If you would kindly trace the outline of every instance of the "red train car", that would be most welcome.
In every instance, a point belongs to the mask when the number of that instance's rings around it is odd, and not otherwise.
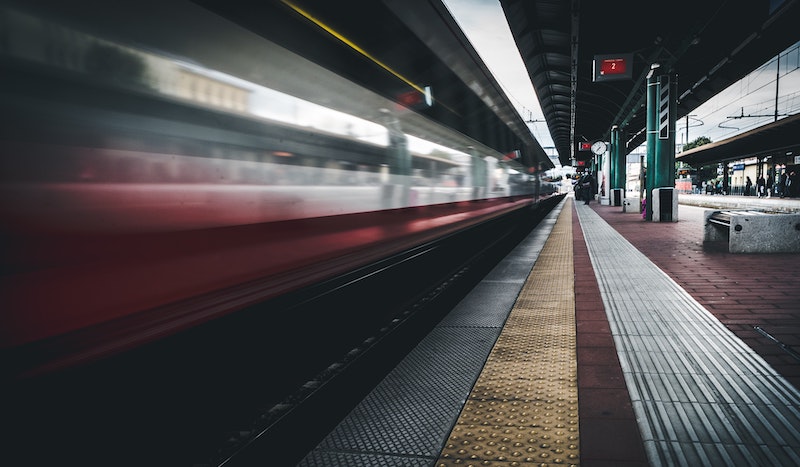
[[[318,67],[195,6],[183,7],[183,27],[157,29],[157,48],[143,44],[89,15],[63,18],[49,10],[0,7],[6,40],[0,45],[0,109],[0,203],[3,273],[0,280],[0,350],[7,358],[10,378],[31,376],[123,351],[372,262],[382,257],[553,196],[555,189],[503,159],[499,154]],[[222,53],[214,41],[222,36],[243,45],[243,54]],[[320,105],[320,101],[359,101],[358,113]],[[247,55],[265,58],[263,68],[255,67]]]

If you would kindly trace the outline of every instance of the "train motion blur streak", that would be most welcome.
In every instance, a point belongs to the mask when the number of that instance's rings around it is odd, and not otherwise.
[[[72,9],[57,2],[36,6],[0,6],[5,38],[0,43],[2,134],[0,162],[0,203],[3,268],[0,285],[0,345],[12,377],[33,375],[127,349],[336,275],[410,247],[527,206],[554,194],[553,188],[489,148],[423,119],[408,109],[349,82],[189,2],[167,2],[155,12],[137,5],[114,4]],[[318,103],[341,99],[361,108],[347,114]],[[141,10],[146,11],[148,28],[131,26]]]

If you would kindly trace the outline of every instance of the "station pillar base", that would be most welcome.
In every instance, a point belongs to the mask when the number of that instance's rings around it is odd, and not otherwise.
[[[652,202],[652,222],[678,222],[678,197],[675,188],[667,187],[653,189]]]
[[[627,197],[623,199],[622,209],[624,213],[630,213],[641,214],[641,202],[640,198],[636,197]]]

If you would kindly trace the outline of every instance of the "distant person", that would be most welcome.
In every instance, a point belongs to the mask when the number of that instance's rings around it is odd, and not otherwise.
[[[594,193],[596,189],[594,177],[592,176],[591,172],[587,172],[580,180],[579,183],[581,188],[581,192],[583,196],[584,204],[589,205]]]
[[[744,196],[749,196],[753,183],[752,185],[752,181],[749,176],[747,178],[746,176],[746,181],[745,185]]]
[[[787,192],[788,180],[788,176],[786,172],[783,172],[780,177],[778,185],[780,193],[780,197],[782,198],[786,197]]]
[[[789,174],[787,178],[787,182],[786,189],[787,192],[786,197],[793,197],[797,196],[797,185],[796,174],[793,169]]]
[[[756,183],[757,187],[757,195],[759,198],[767,196],[766,195],[766,181],[763,175],[758,178]]]

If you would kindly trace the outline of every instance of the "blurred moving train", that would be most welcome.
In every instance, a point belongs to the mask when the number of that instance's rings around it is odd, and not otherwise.
[[[2,265],[0,284],[0,346],[7,378],[33,376],[138,346],[253,304],[334,276],[402,250],[555,196],[557,187],[482,144],[425,119],[408,108],[354,84],[189,2],[169,2],[142,27],[123,6],[99,3],[93,9],[73,8],[59,2],[21,2],[17,5],[0,5],[0,109],[0,198]]]

